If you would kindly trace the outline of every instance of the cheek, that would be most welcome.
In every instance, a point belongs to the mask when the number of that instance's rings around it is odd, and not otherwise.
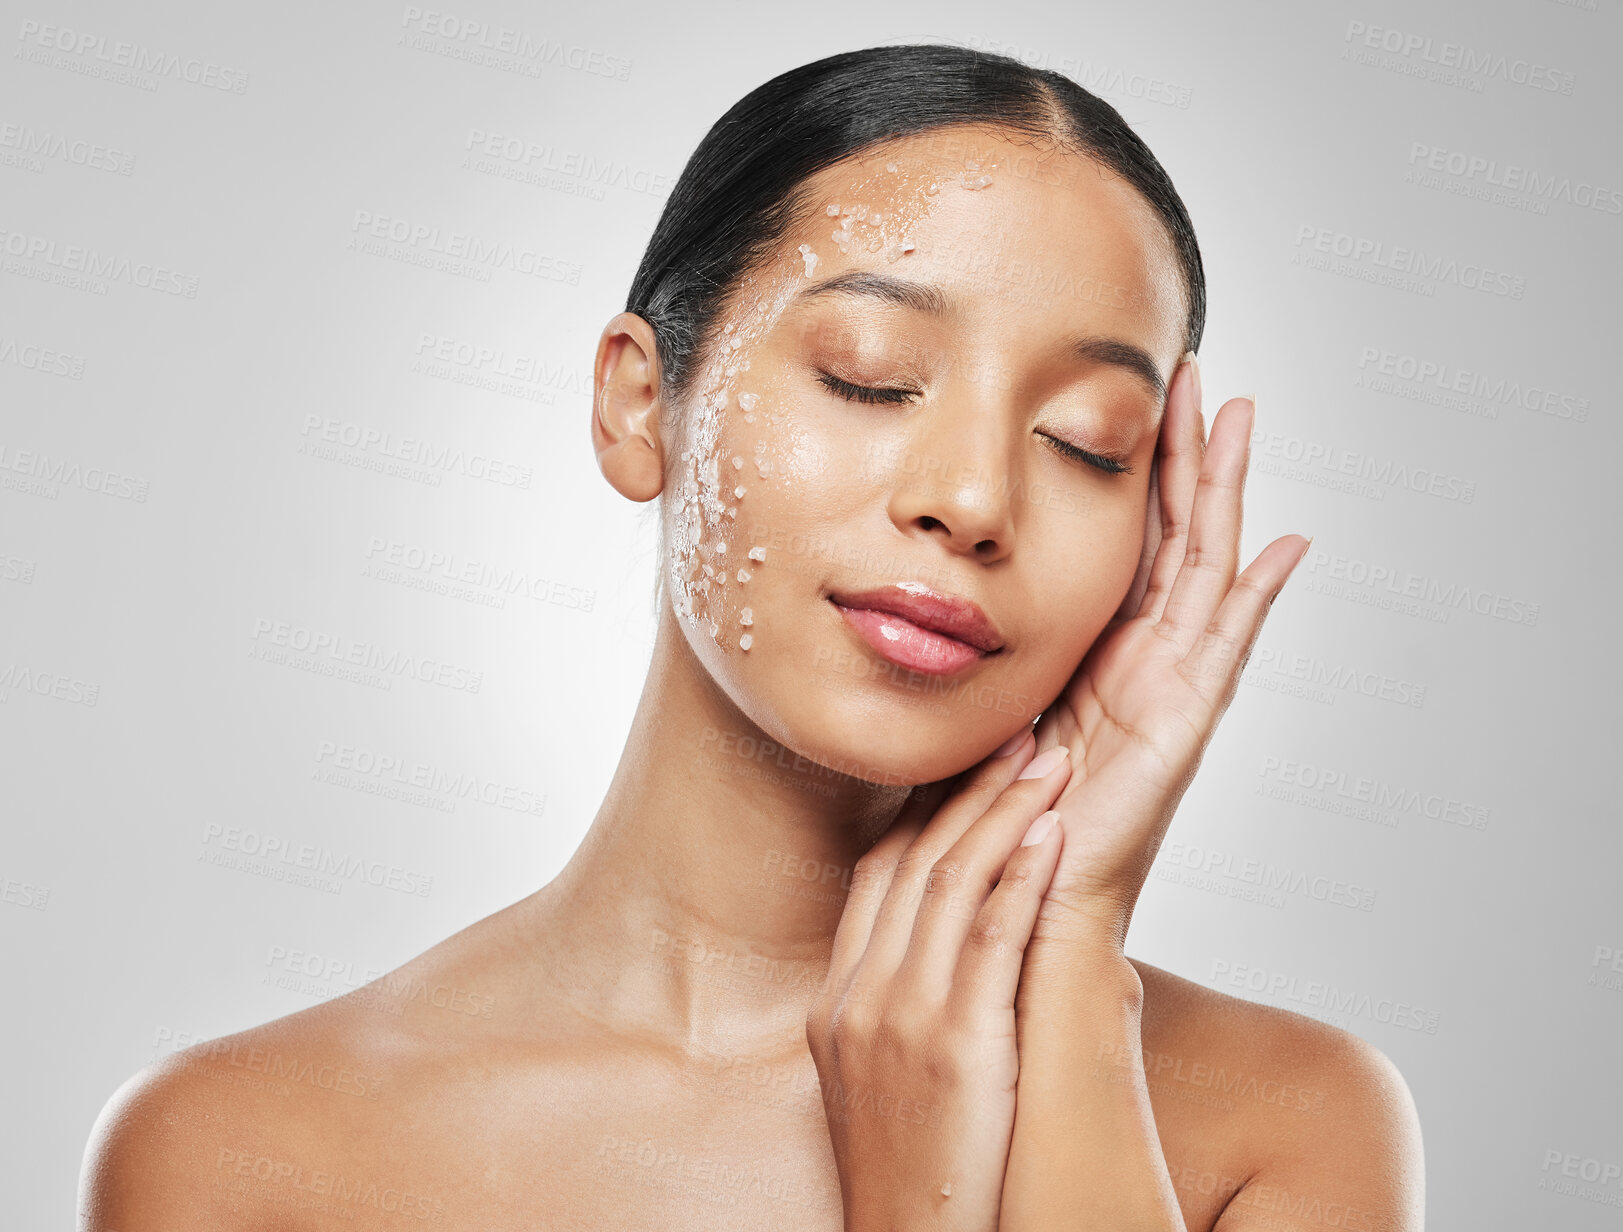
[[[1094,499],[1079,512],[1057,512],[1044,522],[1040,543],[1029,537],[1020,547],[1032,549],[1035,557],[1043,561],[1040,587],[1032,594],[1030,628],[1054,631],[1039,651],[1044,673],[1072,670],[1118,609],[1133,580],[1142,553],[1144,530],[1144,494],[1136,489],[1129,496]]]
[[[793,642],[794,605],[816,591],[834,551],[825,514],[840,504],[828,498],[827,483],[842,472],[839,450],[813,408],[804,404],[768,349],[728,348],[718,385],[699,392],[667,505],[667,566],[673,607],[695,647],[713,668],[721,666],[713,651],[759,660],[765,643]]]

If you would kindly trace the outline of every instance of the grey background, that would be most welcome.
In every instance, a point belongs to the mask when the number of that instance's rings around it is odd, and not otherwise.
[[[1129,952],[1218,989],[1323,1017],[1374,1042],[1399,1064],[1422,1111],[1432,1227],[1618,1227],[1623,1186],[1584,1178],[1623,1163],[1621,843],[1605,755],[1617,746],[1615,395],[1623,207],[1617,1],[1393,5],[821,4],[813,8],[533,5],[479,0],[436,12],[518,32],[542,53],[483,63],[399,4],[0,6],[0,763],[0,942],[5,954],[7,1093],[0,1146],[9,1227],[65,1227],[92,1118],[120,1082],[164,1051],[267,1021],[344,991],[548,881],[582,837],[614,768],[652,643],[653,523],[600,480],[587,437],[591,356],[686,155],[727,105],[774,73],[834,51],[886,41],[955,40],[1063,70],[1121,109],[1169,169],[1195,219],[1211,286],[1202,362],[1208,405],[1254,390],[1259,409],[1243,554],[1290,530],[1314,535],[1140,901]],[[447,796],[414,802],[380,796],[378,772],[327,780],[344,747],[479,777],[540,801],[530,813]],[[358,216],[470,234],[515,255],[476,274],[433,268],[432,244],[370,239]],[[482,586],[458,597],[423,588],[432,570],[374,566],[421,552],[546,578],[538,598]],[[299,885],[229,844],[316,847],[375,876]],[[347,680],[276,644],[321,635],[342,654],[442,663],[438,681],[382,671]],[[498,463],[395,470],[368,429]],[[208,74],[125,73],[110,59],[121,40]],[[517,139],[535,155],[470,162],[472,133]],[[1389,481],[1392,467],[1440,473],[1440,495]],[[1444,44],[1460,44],[1489,67],[1447,75]],[[1444,263],[1394,280],[1395,248]],[[73,273],[76,248],[113,263],[101,277]],[[1381,253],[1322,266],[1360,241]]]

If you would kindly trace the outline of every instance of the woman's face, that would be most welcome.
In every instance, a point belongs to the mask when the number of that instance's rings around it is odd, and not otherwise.
[[[681,438],[663,443],[666,592],[693,653],[735,704],[774,740],[824,766],[878,783],[944,779],[981,759],[1054,701],[1131,586],[1143,545],[1148,488],[1167,385],[1182,355],[1187,305],[1170,239],[1138,192],[1091,161],[965,125],[897,141],[826,170],[808,183],[817,209],[771,265],[745,282],[700,358],[692,400],[664,413]],[[954,638],[922,628],[973,604],[987,620],[978,633],[959,627]],[[946,599],[905,619],[869,607],[897,599]]]

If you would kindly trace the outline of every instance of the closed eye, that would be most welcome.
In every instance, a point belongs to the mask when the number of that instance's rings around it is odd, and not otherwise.
[[[1040,433],[1041,436],[1063,455],[1085,462],[1108,473],[1118,473],[1131,472],[1133,468],[1124,461],[1091,452],[1068,442]]]
[[[901,389],[868,387],[852,384],[826,373],[820,372],[818,380],[833,392],[846,400],[867,403],[901,404],[906,402],[914,396],[915,391]]]
[[[820,372],[818,379],[826,387],[845,400],[871,404],[903,404],[915,396],[915,391],[895,388],[870,387],[852,384],[825,372]],[[1064,456],[1086,463],[1108,473],[1131,472],[1133,468],[1125,461],[1101,455],[1046,434],[1038,434]]]

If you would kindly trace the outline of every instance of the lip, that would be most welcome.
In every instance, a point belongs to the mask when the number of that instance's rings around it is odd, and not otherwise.
[[[1005,643],[996,625],[976,603],[962,597],[942,594],[916,583],[899,583],[861,591],[829,592],[828,597],[845,619],[879,655],[910,669],[943,675],[951,674],[1001,651]]]

